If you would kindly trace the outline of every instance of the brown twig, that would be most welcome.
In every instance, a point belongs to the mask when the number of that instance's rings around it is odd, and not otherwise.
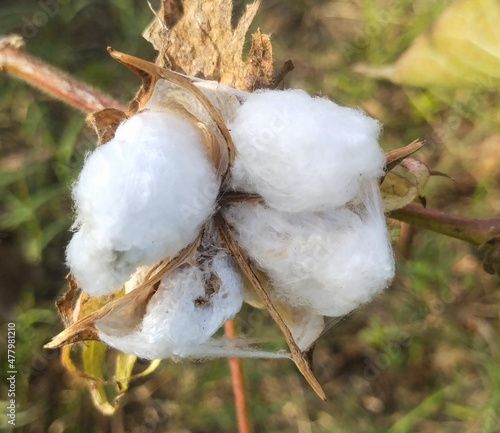
[[[238,429],[239,433],[252,433],[252,428],[246,390],[243,374],[243,370],[240,358],[231,357],[229,360],[236,410],[238,423]],[[228,320],[224,326],[226,336],[231,339],[236,338],[236,327],[233,320]]]
[[[389,216],[397,220],[401,221],[442,234],[477,245],[482,245],[489,241],[500,234],[500,219],[487,219],[489,220],[474,219],[458,216],[448,214],[444,212],[428,209],[416,204],[411,204],[400,209],[390,212]]]
[[[11,35],[0,38],[0,72],[5,72],[23,81],[80,110],[89,113],[107,108],[116,108],[125,111],[126,107],[112,98],[85,84],[75,79],[58,69],[48,65],[42,61],[31,56],[23,51],[23,42],[20,36]]]

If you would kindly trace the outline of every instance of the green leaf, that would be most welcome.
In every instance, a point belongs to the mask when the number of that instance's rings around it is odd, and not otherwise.
[[[452,87],[473,86],[496,87],[500,86],[500,3],[495,0],[463,0],[455,3],[445,10],[430,31],[419,36],[394,64],[376,68],[358,65],[357,71],[375,78],[386,79],[402,85],[425,87]]]
[[[88,341],[82,349],[82,355],[83,367],[85,374],[96,379],[97,380],[88,379],[88,383],[95,406],[105,415],[112,415],[118,409],[118,405],[116,403],[110,404],[106,391],[103,375],[103,367],[106,361],[106,354],[108,350],[107,345],[98,341]]]
[[[120,352],[117,356],[115,370],[115,377],[120,391],[125,392],[128,388],[132,373],[133,368],[136,362],[137,358],[136,356]]]

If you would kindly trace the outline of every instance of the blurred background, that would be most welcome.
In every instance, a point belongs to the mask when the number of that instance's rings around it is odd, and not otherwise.
[[[392,432],[471,432],[500,433],[500,280],[482,271],[480,251],[462,242],[417,229],[407,232],[397,248],[398,272],[392,287],[374,301],[333,326],[316,345],[315,360],[317,374],[330,400],[325,404],[317,398],[290,361],[278,360],[243,360],[256,432]],[[176,363],[165,361],[154,374],[134,383],[113,418],[102,415],[94,408],[86,385],[63,369],[57,351],[45,351],[41,347],[63,328],[53,302],[65,292],[64,249],[71,235],[72,207],[69,188],[81,169],[85,154],[96,146],[93,132],[86,127],[83,114],[8,76],[0,74],[0,311],[2,323],[17,323],[16,362],[18,370],[16,432],[57,433],[235,432],[237,428],[228,364],[225,360]],[[416,155],[434,169],[448,174],[454,179],[432,178],[425,191],[428,207],[475,218],[495,218],[500,212],[500,91],[490,86],[419,88],[375,80],[352,71],[358,62],[378,66],[395,62],[417,36],[428,30],[453,0],[412,0],[292,1],[265,0],[253,26],[271,34],[277,68],[290,57],[297,68],[287,78],[287,86],[327,96],[342,105],[358,106],[385,124],[381,144],[388,151],[421,138],[428,144]],[[18,33],[24,35],[28,52],[127,103],[140,85],[135,76],[108,56],[106,46],[152,61],[156,53],[140,35],[153,16],[145,0],[1,1],[0,6],[0,34]],[[280,339],[279,333],[266,314],[244,307],[241,329],[249,335]],[[0,386],[0,430],[9,431],[4,409],[8,382],[2,372]],[[6,371],[6,325],[1,325],[1,372]],[[46,12],[48,3],[58,5],[56,13]],[[245,1],[235,1],[236,11],[241,11]]]

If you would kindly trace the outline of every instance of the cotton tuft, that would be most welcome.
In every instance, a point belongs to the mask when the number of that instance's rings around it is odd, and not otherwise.
[[[277,296],[284,302],[294,307],[307,307],[322,315],[335,317],[344,315],[370,300],[389,285],[394,275],[394,260],[380,199],[377,181],[373,180],[362,183],[360,195],[346,206],[321,212],[286,213],[264,205],[241,204],[229,207],[224,213],[225,218],[234,228],[238,241],[246,250],[257,266],[269,276]]]
[[[171,112],[144,111],[123,122],[117,129],[113,139],[95,150],[86,160],[84,167],[72,191],[76,209],[76,232],[67,249],[67,262],[81,288],[93,297],[112,293],[121,287],[130,277],[138,266],[153,264],[163,259],[173,257],[196,238],[203,223],[213,214],[219,187],[218,177],[205,151],[198,131],[190,122]]]
[[[380,129],[379,122],[365,115],[362,111],[340,106],[329,100],[318,97],[312,97],[302,90],[266,91],[251,93],[238,111],[235,120],[228,125],[237,149],[237,153],[232,172],[232,187],[237,190],[260,194],[269,206],[278,210],[290,212],[317,211],[341,206],[355,198],[364,179],[370,179],[382,175],[385,162],[384,155],[378,144]]]
[[[246,251],[256,270],[266,273],[262,283],[301,351],[309,350],[325,328],[324,316],[335,317],[342,316],[369,301],[389,285],[394,275],[394,260],[380,197],[378,179],[384,172],[385,157],[378,143],[380,124],[359,110],[344,107],[298,90],[231,94],[229,99],[215,91],[204,89],[227,123],[236,147],[236,156],[229,179],[222,190],[217,173],[205,150],[199,130],[185,118],[167,110],[155,111],[161,106],[162,94],[148,103],[150,108],[128,119],[117,128],[114,138],[89,156],[73,190],[76,212],[75,233],[67,249],[67,262],[80,287],[91,296],[110,294],[124,286],[126,290],[134,289],[148,274],[151,265],[175,256],[201,234],[200,243],[194,256],[163,278],[147,303],[144,317],[129,328],[123,325],[122,317],[106,316],[95,323],[101,340],[116,349],[148,359],[221,356],[282,357],[287,355],[256,350],[243,341],[212,338],[219,328],[238,313],[243,301],[253,299],[245,293],[242,278],[233,259],[221,245],[216,223],[209,221],[218,210],[232,228],[236,240]],[[216,198],[231,190],[259,194],[264,200],[256,204],[222,201],[220,210]]]
[[[123,352],[133,354],[146,359],[171,358],[193,356],[203,357],[211,355],[212,351],[210,347],[211,337],[227,320],[233,318],[240,310],[243,299],[243,283],[241,277],[236,270],[232,259],[220,253],[201,268],[189,265],[183,265],[162,280],[158,290],[150,300],[145,316],[138,328],[126,335],[114,335],[114,330],[107,327],[105,320],[96,323],[100,339],[107,344]],[[219,279],[217,290],[207,295],[207,283],[213,275]]]

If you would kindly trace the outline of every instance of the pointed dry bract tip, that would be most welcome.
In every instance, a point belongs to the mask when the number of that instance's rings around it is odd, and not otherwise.
[[[385,157],[386,159],[386,172],[390,171],[397,165],[403,161],[403,160],[419,150],[419,149],[425,145],[425,141],[421,141],[417,139],[408,145],[402,148],[396,149],[386,153]]]
[[[327,398],[325,393],[323,389],[316,378],[312,370],[310,361],[308,361],[308,355],[304,352],[300,352],[300,355],[294,354],[292,350],[292,359],[308,383],[318,396],[325,402],[327,402]]]

